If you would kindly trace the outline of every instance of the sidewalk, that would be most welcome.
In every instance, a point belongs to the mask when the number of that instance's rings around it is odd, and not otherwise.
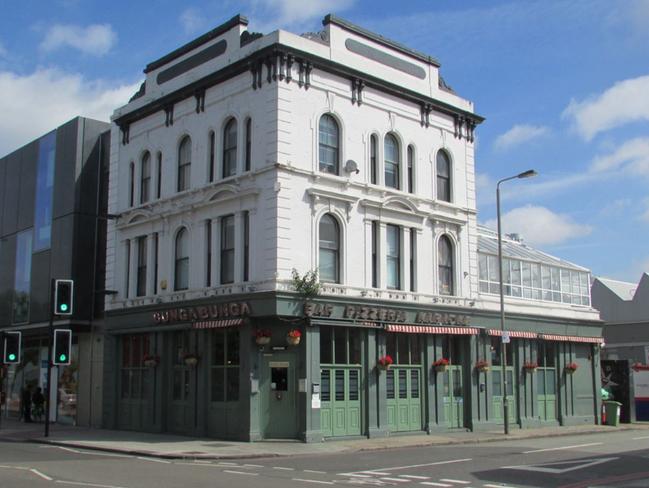
[[[607,432],[623,430],[648,430],[649,423],[622,424],[618,427],[592,425],[571,427],[554,427],[538,429],[512,429],[507,437],[501,432],[453,432],[431,435],[420,434],[395,436],[384,438],[328,441],[316,444],[307,444],[297,441],[284,441],[278,440],[249,443],[196,438],[173,435],[97,429],[60,425],[51,425],[49,438],[44,438],[44,424],[27,424],[3,418],[0,430],[0,440],[37,442],[74,448],[82,448],[116,453],[174,459],[238,459],[367,451],[406,447],[474,443]]]

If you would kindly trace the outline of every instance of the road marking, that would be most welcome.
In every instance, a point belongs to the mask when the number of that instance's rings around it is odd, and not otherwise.
[[[611,457],[609,458],[587,459],[561,461],[531,465],[509,466],[501,467],[501,469],[514,469],[518,470],[540,472],[556,474],[560,474],[590,467],[610,461],[613,461],[619,459],[618,457]],[[565,466],[567,465],[571,466],[562,468],[559,466]]]
[[[515,488],[508,485],[503,485],[487,484],[482,485],[486,488]]]
[[[273,469],[280,470],[290,471],[294,471],[295,469],[296,468],[284,467],[273,467]]]
[[[147,461],[161,463],[167,464],[171,464],[171,461],[153,458],[145,457],[138,456],[137,459]]]
[[[82,452],[76,449],[60,446],[54,446],[62,450],[64,450],[70,452],[76,453],[80,453]]]
[[[366,471],[362,471],[361,473],[365,474],[369,474],[383,476],[388,476],[392,474],[390,472],[372,471],[368,470]]]
[[[449,464],[472,461],[472,458],[461,459],[444,461],[412,465],[395,467],[384,468],[385,471],[390,471],[407,469],[411,468],[431,466]]]
[[[631,439],[633,440],[638,440],[649,439],[649,436],[641,436],[643,437],[637,437]]]
[[[426,476],[407,475],[399,475],[404,478],[417,479],[426,480],[431,478]],[[444,481],[443,479],[442,481]]]
[[[228,462],[219,462],[216,464],[220,465],[227,466],[238,466],[238,463]]]
[[[372,478],[372,476],[371,475],[356,473],[338,473],[339,476],[347,476],[363,478]]]
[[[44,479],[48,481],[52,481],[54,479],[52,478],[37,470],[38,469],[30,468],[29,471]]]
[[[334,484],[334,482],[328,481],[313,480],[307,479],[294,478],[291,480],[296,481],[307,482],[311,483],[324,484],[330,484],[330,485]]]
[[[234,474],[241,474],[245,475],[258,476],[259,474],[260,473],[244,472],[232,470],[223,470],[223,472]]]
[[[421,482],[420,484],[426,485],[428,486],[447,487],[452,487],[452,485],[450,484],[445,483],[429,482]]]
[[[265,467],[263,465],[249,464],[245,464],[242,466],[251,467],[257,468],[261,468]]]
[[[451,479],[440,479],[440,481],[445,482],[453,483],[458,484],[470,484],[470,482],[468,481],[459,480]]]
[[[577,445],[566,446],[553,448],[549,448],[541,449],[537,450],[525,451],[522,453],[525,454],[543,452],[559,450],[575,449],[577,448],[595,446],[599,445],[603,445],[603,443],[599,442],[601,443],[592,443]]]
[[[306,470],[306,469],[302,471],[304,472],[313,473],[322,474],[326,474],[326,471],[310,470]]]
[[[408,483],[410,480],[398,478],[384,477],[383,477],[379,479],[386,481],[392,481],[404,483]]]
[[[109,485],[97,484],[85,482],[80,482],[68,481],[56,480],[55,483],[64,484],[74,485],[79,486],[87,486],[101,488],[125,488],[127,487],[113,485]]]
[[[14,469],[21,470],[27,470],[30,469],[26,467],[14,466],[4,465],[0,465],[0,468]]]

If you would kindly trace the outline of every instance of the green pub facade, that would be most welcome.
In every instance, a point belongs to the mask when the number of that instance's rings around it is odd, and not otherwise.
[[[329,14],[321,32],[298,35],[280,30],[266,35],[248,31],[248,20],[240,15],[145,67],[146,80],[128,104],[114,111],[111,138],[109,212],[119,217],[108,222],[105,327],[103,420],[105,427],[252,441],[271,438],[299,439],[310,442],[349,437],[373,437],[454,429],[488,429],[502,424],[503,396],[508,394],[512,427],[551,426],[597,422],[600,321],[590,305],[587,270],[540,252],[511,237],[505,238],[505,334],[500,327],[495,234],[476,223],[474,130],[484,119],[442,79],[438,61]],[[306,292],[303,286],[316,270],[319,293]],[[499,360],[503,339],[509,340],[505,364]],[[507,371],[507,393],[501,380],[503,367]]]

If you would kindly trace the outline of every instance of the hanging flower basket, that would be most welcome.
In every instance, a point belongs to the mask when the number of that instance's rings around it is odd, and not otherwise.
[[[523,364],[523,368],[526,372],[530,373],[534,373],[537,369],[538,368],[538,364],[535,362],[524,362]]]
[[[433,362],[433,368],[434,366],[436,372],[446,372],[448,369],[450,363],[448,359],[446,358],[441,358]]]
[[[489,365],[487,361],[483,360],[478,360],[475,365],[475,369],[480,372],[484,373],[489,371]]]
[[[377,366],[379,370],[388,370],[393,363],[393,360],[390,355],[386,355],[381,357],[377,360]]]
[[[565,370],[567,374],[572,374],[578,369],[578,365],[576,363],[572,362],[565,365]]]
[[[271,337],[271,331],[268,329],[257,329],[255,333],[255,338],[256,344],[261,345],[266,345],[270,343]]]
[[[288,333],[286,337],[286,340],[289,345],[293,345],[294,346],[299,344],[300,343],[301,335],[301,331],[298,329],[293,329],[288,332]]]
[[[143,363],[145,367],[152,368],[156,368],[160,361],[160,359],[158,356],[146,354],[143,358]]]
[[[185,365],[192,367],[196,366],[199,360],[199,358],[197,355],[189,353],[184,355],[183,358]]]

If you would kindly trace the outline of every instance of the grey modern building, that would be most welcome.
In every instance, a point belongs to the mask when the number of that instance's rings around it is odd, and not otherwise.
[[[58,405],[53,417],[56,421],[84,425],[97,424],[101,409],[100,384],[102,339],[98,332],[98,318],[103,315],[103,294],[94,292],[104,289],[106,194],[108,153],[110,136],[108,124],[94,120],[78,117],[0,159],[0,328],[4,331],[22,331],[22,356],[20,364],[5,367],[2,385],[5,401],[2,413],[11,417],[20,417],[20,392],[25,387],[44,387],[47,376],[47,357],[49,322],[51,309],[51,284],[53,279],[74,279],[75,291],[73,316],[65,320],[55,320],[54,326],[73,329],[73,347],[70,366],[53,369],[52,403]]]

